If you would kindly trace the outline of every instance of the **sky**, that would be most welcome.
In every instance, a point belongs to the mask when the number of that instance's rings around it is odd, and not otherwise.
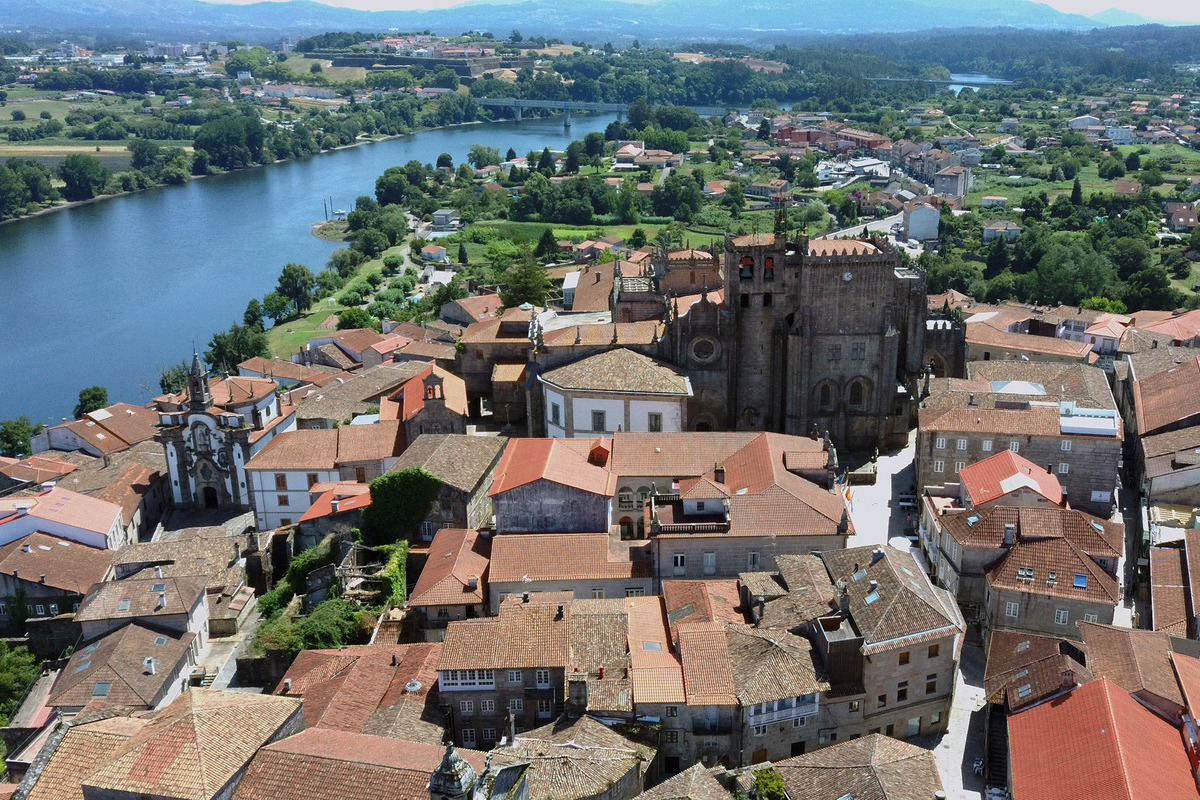
[[[1185,22],[1200,22],[1200,3],[1195,0],[1047,0],[1046,4],[1061,11],[1091,16],[1112,7],[1138,14],[1148,18]],[[450,7],[461,4],[465,0],[317,0],[328,5],[339,6],[369,10],[407,10]],[[215,2],[247,3],[259,0],[211,0]]]

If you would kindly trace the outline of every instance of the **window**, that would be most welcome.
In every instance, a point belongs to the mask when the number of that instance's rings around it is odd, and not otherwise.
[[[928,647],[928,658],[932,659],[938,657],[939,653],[939,644],[933,644]]]
[[[686,571],[686,558],[684,554],[677,553],[672,555],[673,567],[673,571],[676,576],[684,575]]]
[[[959,438],[956,443],[956,449],[959,451],[966,451],[967,447],[968,440],[964,438]]]
[[[307,485],[310,489],[317,483],[319,479],[317,474],[313,473],[306,474]]]
[[[1074,588],[1087,588],[1087,576],[1082,574],[1074,574],[1073,583]]]
[[[849,712],[856,712],[860,711],[861,705],[860,701],[856,700],[849,702]]]
[[[513,684],[523,684],[523,674],[521,670],[508,670],[508,683]]]
[[[476,744],[476,737],[475,730],[472,728],[464,728],[462,731],[462,738],[464,746]]]
[[[933,726],[940,724],[941,712],[932,712],[930,718],[930,725]]]
[[[793,727],[796,728],[801,727],[805,727],[807,722],[807,717],[797,717],[793,719]]]
[[[885,708],[887,705],[887,694],[880,694],[877,699],[877,704],[878,708]]]
[[[625,597],[645,597],[645,589],[638,587],[627,587],[624,591]]]
[[[508,710],[514,713],[523,711],[523,699],[519,698],[511,698],[508,702]]]
[[[1014,618],[1018,617],[1019,613],[1019,605],[1015,602],[1007,602],[1005,612],[1007,617]]]
[[[548,688],[550,685],[550,671],[547,669],[537,669],[535,672],[535,683],[538,688]]]
[[[1019,453],[1019,442],[1015,441],[1010,441],[1009,446],[1010,451],[1015,453]]]
[[[8,616],[8,611],[6,602],[0,601],[0,616]]]
[[[1058,465],[1058,474],[1064,475],[1069,473],[1069,464],[1066,462],[1060,462]]]
[[[739,304],[741,308],[749,308],[750,302],[750,296],[744,292],[739,295]]]
[[[666,743],[678,743],[678,731],[671,730],[666,732]]]
[[[561,405],[558,403],[552,403],[551,408],[550,419],[551,423],[556,425],[560,424],[561,418]]]
[[[764,307],[769,307],[773,306],[773,296],[771,292],[767,292],[763,294],[762,300]]]
[[[551,715],[552,711],[553,701],[549,699],[539,699],[537,702],[537,715],[540,717],[547,717]]]
[[[1027,566],[1022,566],[1018,568],[1017,578],[1021,580],[1033,580],[1034,576],[1034,568]]]
[[[648,414],[648,418],[647,427],[649,432],[662,432],[663,428],[663,418],[661,413],[652,412]]]
[[[741,259],[739,263],[739,277],[742,279],[753,279],[753,273],[754,263],[752,257],[746,256]]]
[[[290,503],[289,495],[277,495],[277,505],[280,507],[288,507]]]
[[[829,361],[840,361],[841,357],[841,345],[830,345],[827,352]]]
[[[865,359],[865,343],[854,343],[852,345],[851,356],[852,360],[860,361]]]
[[[355,467],[355,478],[356,482],[361,483],[366,483],[366,471],[365,467]]]
[[[275,487],[277,491],[287,491],[287,483],[286,474],[281,473],[277,473],[274,475]]]
[[[496,739],[496,728],[482,728],[482,737],[485,742],[494,742]]]
[[[45,613],[45,608],[43,604],[36,604],[35,609],[35,613],[39,616],[43,616]]]
[[[490,699],[489,700],[480,700],[480,709],[481,713],[495,713],[495,701]]]
[[[1069,440],[1063,440],[1061,443],[1061,449],[1063,452],[1067,452],[1071,451],[1072,447],[1072,442]]]
[[[596,432],[602,432],[606,430],[606,412],[594,410],[591,412],[592,430]]]
[[[1054,620],[1056,625],[1065,625],[1068,623],[1069,615],[1069,610],[1064,608],[1055,609],[1055,615]]]
[[[476,670],[447,670],[440,673],[440,681],[443,688],[492,688],[494,684],[494,670]]]
[[[865,390],[862,381],[856,381],[850,385],[849,394],[849,404],[851,408],[861,408],[865,403]]]
[[[908,692],[908,681],[902,681],[898,683],[897,693],[896,691],[897,702],[903,702],[907,700]]]
[[[1098,615],[1095,613],[1084,613],[1084,621],[1094,623],[1098,622]]]
[[[956,461],[954,469],[956,473],[964,469],[967,463],[963,461]]]
[[[910,660],[910,655],[909,651],[904,651],[899,653],[898,660],[899,665],[905,665],[909,664]]]
[[[747,553],[746,562],[747,571],[758,571],[760,568],[760,562],[759,553],[751,551]]]
[[[471,700],[462,700],[460,703],[460,712],[463,714],[472,714],[474,711],[474,702]]]
[[[925,691],[926,689],[926,694],[935,694],[937,690],[937,674],[927,675]]]
[[[935,460],[933,463],[933,469],[935,473],[940,473],[944,472],[944,467],[945,465],[943,460]]]
[[[985,452],[992,452],[993,441],[989,440],[984,440],[981,445],[982,451]]]
[[[703,552],[703,574],[707,576],[715,575],[717,568],[715,552]]]
[[[935,449],[945,449],[946,445],[946,439],[943,437],[937,437],[934,444]]]
[[[292,519],[289,517],[281,517],[279,523],[280,527],[284,527],[292,525]]]
[[[100,681],[95,684],[93,692],[93,697],[107,697],[111,688],[111,681]]]
[[[766,735],[768,726],[764,724],[760,725],[755,725],[751,728],[754,736],[762,736]]]
[[[605,599],[605,590],[602,588],[591,588],[590,593],[591,599]]]
[[[819,406],[823,409],[828,409],[832,407],[833,403],[833,398],[832,387],[827,383],[821,385],[819,392]]]

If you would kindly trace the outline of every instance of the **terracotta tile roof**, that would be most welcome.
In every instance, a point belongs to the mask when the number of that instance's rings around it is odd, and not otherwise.
[[[502,315],[475,322],[468,326],[462,336],[462,341],[466,344],[506,342],[529,342],[528,324],[534,317],[532,309],[517,308],[505,309]]]
[[[11,459],[0,466],[0,474],[19,482],[28,482],[40,484],[47,481],[56,480],[76,470],[77,466],[59,458],[34,455],[21,460]]]
[[[348,370],[353,368],[359,364],[356,361],[342,351],[337,345],[330,343],[326,343],[316,347],[316,349],[337,366],[343,370]]]
[[[627,738],[587,715],[572,720],[562,719],[548,725],[519,734],[510,747],[498,748],[491,751],[493,764],[529,763],[532,767],[528,773],[529,798],[577,798],[603,796],[627,775],[634,772],[637,786],[656,753],[654,748]]]
[[[526,381],[527,366],[526,362],[512,363],[498,362],[493,366],[492,377],[493,383],[515,383]]]
[[[1180,365],[1135,381],[1133,385],[1133,395],[1139,434],[1146,435],[1200,413],[1200,357],[1186,360]]]
[[[1191,599],[1190,588],[1186,579],[1187,559],[1184,549],[1173,547],[1151,547],[1149,556],[1151,603],[1151,629],[1190,639],[1192,627]]]
[[[664,363],[626,348],[617,348],[592,355],[541,374],[539,378],[542,382],[566,389],[594,391],[691,396],[692,392],[689,380],[684,372]]]
[[[368,734],[435,744],[441,743],[446,718],[440,708],[436,668],[442,649],[440,642],[415,644],[351,646],[339,649],[301,651],[274,693],[303,699],[306,727]],[[419,689],[409,689],[410,681],[420,683]],[[284,688],[289,679],[291,688]]]
[[[685,703],[683,673],[678,654],[673,650],[672,641],[668,631],[664,605],[662,597],[648,597],[626,598],[628,649],[630,660],[630,671],[635,703]]]
[[[190,689],[156,715],[113,754],[105,765],[83,778],[82,784],[99,790],[200,800],[213,797],[247,764],[258,749],[276,736],[291,719],[301,715],[301,704],[298,700],[245,693]]]
[[[454,345],[450,343],[435,341],[413,341],[397,350],[395,356],[405,359],[419,359],[453,361],[457,354]]]
[[[118,550],[111,560],[118,576],[125,578],[138,574],[145,578],[144,570],[157,566],[165,577],[179,577],[198,576],[204,578],[208,592],[231,591],[245,583],[245,567],[240,557],[248,545],[247,536],[231,536],[208,537],[199,536],[173,540],[160,540],[130,544]]]
[[[429,800],[428,778],[442,760],[445,750],[440,744],[412,742],[399,743],[393,739],[350,732],[310,729],[265,746],[255,755],[233,795],[233,800],[276,800],[287,797],[336,797],[342,800]],[[485,765],[485,753],[456,747],[455,752],[481,774]]]
[[[18,506],[29,506],[28,517],[53,522],[98,534],[108,534],[114,523],[119,523],[122,509],[115,504],[75,492],[55,487],[49,491],[32,494],[18,494],[0,498],[0,526],[12,523],[20,518],[16,510]],[[0,537],[4,537],[4,529],[0,527]]]
[[[558,606],[533,604],[503,605],[497,617],[449,622],[441,655],[437,662],[437,669],[489,669],[565,667],[570,660],[569,625],[566,621],[570,606],[566,606],[564,617],[556,619]]]
[[[976,433],[1003,435],[1058,436],[1061,432],[1059,421],[1059,410],[1057,406],[1034,406],[1026,410],[985,408],[922,408],[919,412],[919,428],[923,432]]]
[[[1178,729],[1137,702],[1108,678],[1103,677],[1076,689],[1056,702],[1041,704],[1009,718],[1011,788],[1014,796],[1031,800],[1055,800],[1066,797],[1083,800],[1179,800],[1196,797],[1196,786]]]
[[[313,365],[307,366],[281,359],[269,359],[255,356],[237,365],[239,370],[247,372],[255,372],[265,376],[282,378],[291,381],[302,383],[314,383],[321,385],[335,380],[339,372],[333,368],[322,365]]]
[[[81,602],[75,616],[76,622],[122,619],[141,619],[148,621],[156,617],[190,613],[205,594],[206,579],[199,577],[173,577],[155,578],[151,577],[102,582],[93,586]],[[161,595],[166,596],[166,605],[160,609]]]
[[[571,326],[544,332],[543,339],[547,348],[586,346],[591,347],[626,345],[650,345],[659,341],[665,333],[665,325],[656,319],[636,322],[593,324]]]
[[[1095,677],[1105,677],[1131,694],[1149,693],[1182,707],[1183,699],[1169,657],[1171,648],[1169,635],[1164,632],[1128,629],[1095,623],[1077,622],[1077,626],[1083,638],[1083,648],[1087,655],[1087,666]]]
[[[785,632],[757,629],[742,625],[725,625],[726,645],[733,671],[739,701],[743,706],[777,699],[829,691],[830,684],[818,666],[819,658],[808,639]]]
[[[389,401],[400,404],[400,412],[396,418],[406,421],[416,416],[425,406],[425,379],[432,374],[442,380],[442,390],[446,408],[465,416],[469,413],[466,394],[465,382],[459,377],[436,365],[426,363],[423,369],[387,398]]]
[[[350,352],[360,354],[373,346],[389,339],[392,335],[386,335],[369,328],[357,328],[331,332],[330,337]]]
[[[333,501],[338,500],[338,513],[360,510],[371,504],[369,485],[350,482],[331,483],[315,484],[309,491],[315,491],[320,487],[326,487],[299,519],[299,523],[329,516],[335,513],[333,509]]]
[[[496,464],[509,439],[503,436],[473,436],[457,434],[425,434],[418,437],[401,455],[389,471],[397,471],[417,467],[424,468],[450,486],[464,492],[474,492]]]
[[[745,624],[745,618],[741,611],[738,580],[663,580],[662,591],[668,620],[672,627],[683,623],[698,622],[707,622]]]
[[[308,469],[329,471],[334,469],[337,459],[339,429],[314,430],[301,429],[278,434],[246,464],[246,468],[252,470],[289,470]]]
[[[954,600],[946,591],[933,586],[912,555],[886,546],[882,548],[882,557],[875,559],[875,549],[868,546],[825,552],[821,555],[832,580],[845,579],[850,600],[850,617],[865,641],[861,649],[865,655],[899,646],[901,638],[920,641],[963,633],[965,624]],[[873,580],[877,584],[874,590],[869,587]]]
[[[97,495],[98,499],[118,505],[122,510],[122,520],[124,525],[129,525],[146,495],[157,481],[165,478],[165,473],[138,463],[131,463],[124,468],[118,476],[114,478],[111,484]]]
[[[52,689],[49,704],[56,707],[81,708],[85,706],[154,709],[157,696],[164,692],[166,682],[178,679],[176,667],[188,658],[195,634],[159,629],[135,621],[75,650]],[[144,661],[151,657],[156,661],[153,675]],[[106,694],[99,694],[97,687],[102,687]]]
[[[787,555],[776,555],[777,573],[761,573],[743,574],[740,578],[754,597],[765,597],[765,605],[761,610],[760,628],[788,630],[796,626],[798,620],[808,621],[829,613],[838,596],[824,563],[818,555]],[[779,590],[781,583],[784,591]]]
[[[675,632],[682,664],[685,690],[688,705],[736,705],[738,701],[736,677],[726,642],[725,626],[718,623],[687,623],[676,627]]]
[[[384,420],[375,424],[367,425],[343,425],[336,429],[338,435],[336,459],[337,464],[350,464],[358,462],[381,462],[398,454],[399,449],[403,446],[403,435],[399,421]]]
[[[83,441],[102,453],[107,454],[123,450],[136,443],[152,439],[157,431],[158,412],[150,408],[122,403],[118,403],[106,408],[90,412],[80,419],[64,423],[58,426],[69,430]]]
[[[725,773],[724,767],[707,767],[699,762],[651,789],[636,796],[633,800],[727,800],[731,796],[719,780]]]
[[[27,800],[83,800],[82,780],[106,764],[129,740],[147,725],[148,719],[129,717],[111,717],[70,727],[51,755],[40,775],[26,796]]]
[[[429,557],[409,598],[409,605],[423,607],[444,606],[483,605],[486,601],[486,584],[492,538],[480,536],[479,531],[445,528],[436,533],[429,547]]]
[[[1083,663],[1086,659],[1077,644],[1061,639],[1034,635],[1021,632],[995,630],[991,634],[987,651],[988,657],[984,679],[985,694],[989,702],[1001,704],[1011,713],[1092,680],[1092,674]]]
[[[1190,311],[1169,313],[1164,318],[1154,321],[1146,320],[1145,312],[1138,312],[1134,323],[1146,331],[1168,335],[1176,342],[1182,342],[1200,335],[1200,309]]]
[[[808,255],[814,257],[845,255],[868,255],[880,253],[879,248],[867,241],[855,239],[810,239],[808,243]]]
[[[493,496],[542,479],[594,494],[609,496],[614,495],[615,477],[606,469],[588,462],[586,451],[580,453],[580,444],[586,444],[587,440],[541,439],[510,439],[497,467],[495,479],[489,495]]]
[[[83,595],[93,585],[105,580],[110,570],[114,551],[96,548],[36,532],[0,547],[0,575],[15,576],[31,582],[40,582],[44,574],[44,585],[69,593]]]
[[[943,788],[932,752],[881,734],[870,734],[861,738],[840,743],[774,763],[773,770],[780,775],[789,794],[807,800],[838,800],[848,794],[856,800],[925,800]]]
[[[989,587],[1072,600],[1079,600],[1114,606],[1120,599],[1120,591],[1116,578],[1106,572],[1068,538],[1053,538],[1036,540],[1018,539],[1012,547],[985,572]],[[1032,580],[1020,577],[1022,570],[1033,570]],[[1051,583],[1049,577],[1051,572],[1056,574],[1055,582]]]
[[[714,466],[724,461],[761,434],[752,432],[644,433],[617,432],[612,438],[612,453],[609,463],[612,471],[621,476],[653,476],[696,477],[711,471]],[[798,450],[813,440],[799,437],[788,437],[796,440]]]
[[[731,238],[733,245],[737,247],[766,246],[774,244],[775,240],[775,235],[771,233],[754,233]]]
[[[615,281],[616,261],[605,264],[591,265],[581,272],[571,308],[572,312],[605,312],[610,310]]]
[[[1013,451],[1007,449],[959,470],[959,479],[974,505],[978,506],[1022,488],[1029,489],[1056,504],[1062,501],[1062,487],[1056,476]]]
[[[1143,454],[1146,477],[1159,477],[1179,471],[1194,469],[1200,462],[1200,426],[1190,426],[1186,428],[1140,437],[1140,448]]]
[[[1015,533],[1023,539],[1053,538],[1070,540],[1075,547],[1092,556],[1116,559],[1124,552],[1124,528],[1120,522],[1104,520],[1074,509],[1003,506],[990,506],[983,508],[942,516],[942,525],[960,544],[995,548],[1002,547],[1005,524],[1015,525]]]
[[[366,370],[351,377],[343,383],[329,385],[322,388],[311,387],[292,396],[298,397],[297,419],[327,419],[339,422],[349,417],[366,413],[370,406],[379,404],[379,399],[397,389],[413,377],[427,369],[429,365],[424,362],[393,363],[389,362]]]
[[[474,320],[483,320],[496,316],[498,310],[502,308],[502,303],[498,294],[486,294],[459,299],[451,302]]]
[[[605,533],[565,533],[525,534],[496,535],[492,542],[489,580],[492,584],[519,583],[527,576],[533,581],[639,578],[650,578],[652,565],[648,560],[631,559],[628,552],[613,556],[609,549],[609,535]]]
[[[256,402],[274,393],[278,386],[277,382],[268,378],[262,378],[235,376],[231,376],[223,379],[210,382],[210,393],[215,404],[222,407],[241,406],[252,402]]]

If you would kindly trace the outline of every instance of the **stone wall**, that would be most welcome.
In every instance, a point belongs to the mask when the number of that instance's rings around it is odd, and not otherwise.
[[[497,530],[501,533],[522,532],[606,532],[609,528],[609,512],[610,498],[545,480],[538,480],[496,495],[493,499],[496,511]]]

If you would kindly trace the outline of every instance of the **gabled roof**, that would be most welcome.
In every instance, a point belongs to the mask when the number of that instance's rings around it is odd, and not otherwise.
[[[22,459],[4,459],[0,464],[0,474],[18,482],[27,482],[40,484],[46,481],[56,480],[76,470],[77,466],[59,458],[33,455]]]
[[[482,619],[451,621],[447,626],[442,652],[437,662],[437,669],[495,669],[549,667],[565,667],[570,659],[569,625],[565,618],[571,612],[569,603],[559,615],[559,606],[524,603],[502,605],[499,616]]]
[[[539,376],[542,382],[566,389],[589,391],[692,396],[691,385],[685,373],[665,363],[625,348],[616,348],[589,356],[567,365],[553,369]]]
[[[83,785],[97,789],[193,800],[206,800],[216,795],[243,769],[258,749],[276,736],[292,717],[300,714],[300,702],[294,699],[234,692],[190,689],[157,714],[110,757],[106,764],[89,775],[81,776]]]
[[[1187,559],[1185,549],[1176,547],[1151,547],[1149,553],[1150,586],[1151,594],[1151,629],[1187,638],[1192,628],[1191,592],[1187,580]]]
[[[46,492],[12,495],[0,499],[0,526],[13,523],[21,524],[18,509],[23,506],[28,507],[28,518],[53,522],[98,534],[108,534],[113,525],[121,519],[121,508],[115,504],[65,489],[55,487]],[[0,539],[5,538],[4,529],[0,527]]]
[[[76,650],[62,671],[52,690],[48,703],[56,707],[81,708],[88,705],[135,709],[153,709],[157,698],[168,681],[178,680],[177,666],[188,657],[195,634],[159,629],[134,621]],[[155,659],[154,672],[146,663],[147,658]]]
[[[1200,413],[1200,358],[1191,358],[1179,365],[1135,381],[1132,386],[1139,434],[1146,435]]]
[[[940,518],[944,529],[961,545],[998,548],[1003,545],[1005,525],[1013,525],[1015,535],[1028,539],[1067,539],[1083,552],[1096,557],[1118,558],[1124,551],[1124,529],[1120,522],[1102,519],[1078,510],[1055,507],[992,506],[946,515]]]
[[[82,600],[75,616],[77,622],[120,619],[151,618],[179,614],[188,614],[204,596],[206,589],[205,577],[194,577],[133,578],[117,581],[108,581],[95,585]],[[167,602],[162,606],[163,596]]]
[[[965,623],[953,598],[946,591],[933,586],[912,555],[886,546],[878,549],[869,546],[824,552],[822,556],[832,581],[845,579],[850,601],[850,615],[855,627],[865,640],[861,651],[866,655],[899,646],[899,639],[909,639],[918,642],[964,632]]]
[[[251,761],[233,796],[233,800],[276,800],[289,797],[335,797],[341,800],[429,800],[429,777],[441,762],[446,749],[438,743],[400,742],[394,739],[351,732],[309,729],[263,747]],[[485,753],[456,747],[455,752],[467,761],[478,774],[485,767]]]
[[[618,547],[616,553],[610,552],[608,533],[571,533],[521,534],[497,535],[492,541],[489,580],[492,584],[521,582],[526,578],[535,581],[635,578],[649,578],[652,573],[649,559],[633,558],[629,547]]]
[[[591,442],[587,440],[547,439],[528,438],[509,440],[496,470],[496,476],[489,496],[494,496],[539,480],[545,480],[587,492],[611,497],[614,492],[615,477],[605,468],[589,463],[587,455]]]
[[[738,700],[736,678],[726,643],[725,624],[696,622],[677,626],[675,633],[683,670],[684,686],[688,705],[736,705]]]
[[[1131,694],[1151,694],[1180,706],[1184,703],[1170,660],[1171,645],[1169,635],[1164,632],[1123,628],[1096,623],[1076,622],[1087,656],[1087,665],[1094,676],[1107,678]]]
[[[1061,639],[1014,631],[994,630],[991,634],[987,651],[988,658],[984,678],[985,693],[989,702],[1003,704],[1011,713],[1092,680],[1092,673],[1082,662],[1087,660],[1077,644]]]
[[[723,767],[707,767],[697,762],[690,767],[651,789],[636,796],[633,800],[729,800],[730,794],[718,779],[726,773]]]
[[[446,719],[439,708],[436,663],[442,652],[441,643],[375,644],[323,650],[305,650],[299,654],[276,689],[274,694],[303,698],[306,727],[383,736],[433,744],[440,744]]]
[[[745,618],[739,609],[740,603],[738,580],[663,580],[662,593],[667,613],[667,619],[671,626],[692,622],[745,623]]]
[[[116,716],[101,719],[70,727],[49,757],[47,762],[26,796],[27,800],[83,800],[82,780],[109,762],[138,733],[149,723],[147,718]]]
[[[83,595],[93,585],[106,579],[114,551],[96,548],[36,532],[0,547],[0,574],[40,583],[67,593]]]
[[[877,733],[819,749],[813,752],[776,762],[773,768],[782,778],[787,791],[792,797],[807,800],[839,800],[848,795],[857,800],[926,800],[943,787],[932,752],[928,750]]]
[[[101,453],[106,454],[117,452],[139,442],[153,438],[158,420],[157,411],[141,406],[136,406],[124,403],[118,403],[108,407],[90,412],[79,419],[63,423],[59,426],[67,429]]]
[[[746,705],[828,691],[830,686],[808,639],[785,632],[762,630],[743,625],[727,625],[725,629],[726,645],[733,671],[739,702]]]
[[[486,602],[485,583],[488,571],[491,537],[481,537],[478,531],[444,528],[436,533],[429,547],[429,557],[409,598],[409,605],[422,607],[443,606],[480,605]]]
[[[1014,591],[1114,606],[1121,599],[1117,579],[1106,572],[1068,538],[1030,539],[1019,538],[1005,554],[986,570],[988,586]],[[1030,570],[1033,578],[1021,577]]]
[[[417,437],[403,453],[389,471],[393,472],[416,467],[423,468],[450,486],[464,492],[475,492],[497,461],[509,440],[503,436],[473,436],[458,434],[425,434]]]
[[[1008,448],[981,461],[971,464],[958,472],[960,481],[974,505],[978,506],[1023,488],[1029,489],[1056,505],[1062,501],[1062,490],[1060,482],[1053,474]]]
[[[1025,800],[1059,800],[1066,797],[1080,800],[1194,800],[1198,791],[1178,729],[1136,701],[1127,692],[1104,676],[1054,701],[1036,706],[1009,718],[1010,769],[1012,794]]]

